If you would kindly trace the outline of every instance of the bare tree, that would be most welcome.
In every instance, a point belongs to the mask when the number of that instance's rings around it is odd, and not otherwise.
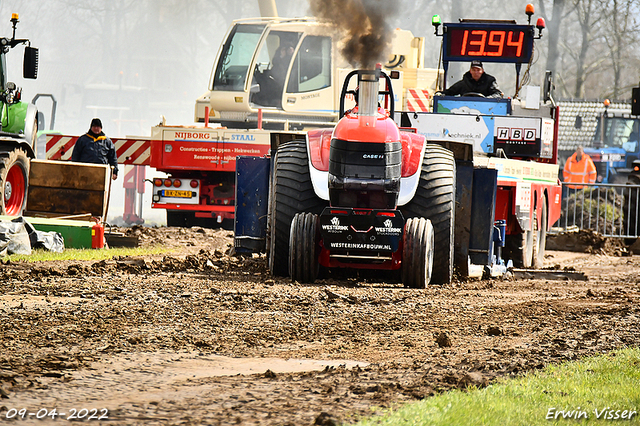
[[[610,54],[611,66],[613,77],[613,86],[611,90],[611,94],[614,99],[618,99],[622,94],[622,90],[629,87],[624,87],[623,74],[626,70],[626,63],[631,59],[632,53],[635,53],[637,49],[630,49],[638,40],[638,33],[640,29],[634,16],[638,9],[638,0],[609,0],[605,14],[607,26],[604,34],[604,38]]]
[[[574,97],[579,98],[584,97],[584,92],[583,88],[586,76],[588,72],[587,55],[591,43],[595,36],[594,33],[598,28],[597,23],[592,19],[597,5],[601,5],[600,1],[588,0],[574,0],[576,14],[580,27],[580,48],[577,55],[574,55],[576,63],[575,82]]]

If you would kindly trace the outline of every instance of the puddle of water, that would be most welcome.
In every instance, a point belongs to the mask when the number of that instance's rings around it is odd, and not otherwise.
[[[0,308],[14,308],[18,307],[31,308],[48,305],[55,303],[79,303],[85,299],[78,297],[67,297],[45,296],[17,295],[4,295],[0,297]]]
[[[25,407],[37,411],[38,407],[77,408],[105,408],[112,411],[118,408],[143,406],[164,401],[186,400],[215,392],[217,377],[240,375],[264,374],[268,369],[276,374],[312,371],[320,371],[328,367],[344,366],[348,369],[355,367],[366,367],[368,363],[345,360],[323,360],[268,358],[239,358],[211,355],[202,356],[192,352],[170,352],[160,351],[152,353],[127,353],[105,358],[92,364],[89,368],[76,371],[71,374],[73,380],[65,381],[43,377],[38,380],[46,389],[30,390],[10,395],[8,408],[20,408]],[[26,419],[24,424],[30,424],[31,420]]]
[[[269,370],[275,373],[289,373],[311,371],[320,371],[328,367],[344,366],[348,369],[355,367],[365,367],[368,363],[345,360],[325,360],[233,357],[214,355],[201,356],[195,353],[185,352],[156,352],[152,353],[130,353],[108,358],[92,364],[89,369],[76,372],[73,377],[87,375],[92,376],[96,374],[107,375],[117,371],[120,376],[128,374],[137,374],[168,377],[174,381],[197,378],[222,376],[262,374]]]

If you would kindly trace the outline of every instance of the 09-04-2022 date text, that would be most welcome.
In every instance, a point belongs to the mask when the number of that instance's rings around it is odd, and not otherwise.
[[[5,419],[22,418],[49,419],[53,420],[57,419],[76,420],[108,420],[109,409],[104,408],[100,409],[94,408],[90,409],[84,408],[79,409],[71,408],[64,410],[59,410],[55,408],[50,409],[46,408],[41,408],[37,410],[31,410],[24,408],[19,409],[15,408],[10,408],[5,415]]]

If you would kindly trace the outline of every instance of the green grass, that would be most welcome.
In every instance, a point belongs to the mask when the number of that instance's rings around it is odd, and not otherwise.
[[[517,379],[504,379],[483,389],[470,388],[465,391],[456,390],[400,407],[397,411],[362,421],[357,425],[527,425],[640,424],[640,349],[619,350],[606,355],[585,359],[581,361],[549,366],[541,371],[533,372]],[[619,418],[606,420],[609,410],[597,418],[594,409],[600,413],[607,408],[622,416],[624,410],[636,411],[631,420]],[[557,412],[574,410],[573,418],[553,418]],[[586,412],[586,418],[580,412]]]
[[[31,255],[11,255],[0,258],[0,262],[37,262],[48,261],[79,260],[96,261],[103,260],[121,256],[125,257],[167,253],[170,249],[160,246],[145,248],[122,248],[100,249],[66,249],[61,253],[56,253],[41,249],[33,250]]]

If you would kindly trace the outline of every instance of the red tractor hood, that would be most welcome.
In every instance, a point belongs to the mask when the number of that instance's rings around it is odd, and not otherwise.
[[[333,138],[347,141],[375,143],[387,143],[401,141],[402,145],[402,177],[407,177],[416,173],[421,163],[420,157],[425,141],[425,136],[416,133],[401,131],[393,120],[384,114],[379,114],[375,117],[360,117],[355,113],[351,112],[346,114],[338,123],[334,129],[320,129],[309,131],[307,137],[310,158],[312,166],[319,171],[329,171],[329,159],[330,143]]]

